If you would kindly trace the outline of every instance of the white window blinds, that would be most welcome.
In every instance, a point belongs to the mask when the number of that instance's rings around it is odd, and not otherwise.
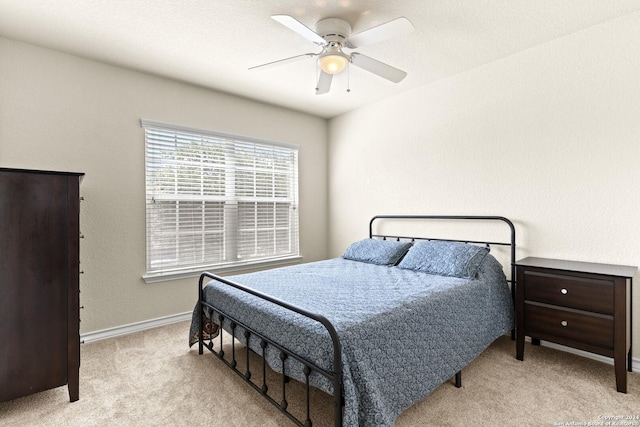
[[[146,155],[146,222],[147,278],[184,273],[199,273],[203,270],[247,265],[299,256],[298,235],[298,147],[256,141],[220,134],[183,128],[142,120],[145,131]]]

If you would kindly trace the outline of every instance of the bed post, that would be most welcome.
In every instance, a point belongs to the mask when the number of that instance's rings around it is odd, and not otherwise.
[[[202,274],[199,280],[199,288],[198,297],[197,312],[199,327],[198,344],[199,354],[202,355],[203,353],[203,310],[202,301],[204,300],[203,295],[203,280],[206,275]]]
[[[515,232],[515,228],[512,222],[506,218],[502,219],[510,226],[511,230],[511,286],[511,290],[512,300],[515,308],[516,281],[516,249]],[[516,339],[515,326],[511,331],[511,339],[514,340]]]
[[[343,427],[342,410],[342,403],[343,399],[342,392],[342,383],[343,379],[342,366],[342,357],[341,346],[338,335],[334,327],[324,316],[320,321],[328,331],[331,337],[333,343],[334,351],[333,381],[334,411],[334,427]]]

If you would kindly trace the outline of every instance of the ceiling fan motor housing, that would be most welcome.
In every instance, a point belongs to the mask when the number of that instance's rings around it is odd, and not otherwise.
[[[342,44],[351,34],[352,29],[350,24],[345,20],[337,18],[327,18],[317,22],[316,27],[316,33],[322,37],[327,43],[336,42]]]

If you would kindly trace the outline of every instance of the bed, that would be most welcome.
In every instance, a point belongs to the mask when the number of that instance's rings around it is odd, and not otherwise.
[[[206,347],[298,426],[311,426],[309,390],[314,387],[332,395],[334,425],[391,427],[399,414],[452,377],[460,387],[460,372],[497,338],[513,330],[513,295],[502,264],[489,252],[494,247],[508,246],[507,268],[512,279],[515,260],[515,228],[507,218],[492,216],[381,216],[370,219],[368,238],[355,242],[339,258],[224,278],[207,272],[200,276],[198,297],[190,329],[190,346],[198,342],[200,355]],[[398,235],[374,232],[379,222],[457,221],[479,223],[501,222],[508,225],[510,238],[496,241],[449,239]],[[302,383],[306,392],[306,412],[299,417],[288,410],[287,386],[292,378]],[[277,388],[267,386],[266,365],[281,374],[281,383]],[[237,366],[236,345],[248,348],[242,370]],[[262,364],[249,363],[249,352],[260,355]],[[225,351],[225,339],[231,342],[231,354]]]

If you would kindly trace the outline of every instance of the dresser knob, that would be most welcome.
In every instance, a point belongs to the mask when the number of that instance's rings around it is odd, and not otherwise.
[[[567,290],[566,288],[562,288],[560,292],[565,295],[569,292]]]
[[[562,322],[561,320],[561,324],[564,328],[565,327],[568,325],[568,322],[564,320]]]

